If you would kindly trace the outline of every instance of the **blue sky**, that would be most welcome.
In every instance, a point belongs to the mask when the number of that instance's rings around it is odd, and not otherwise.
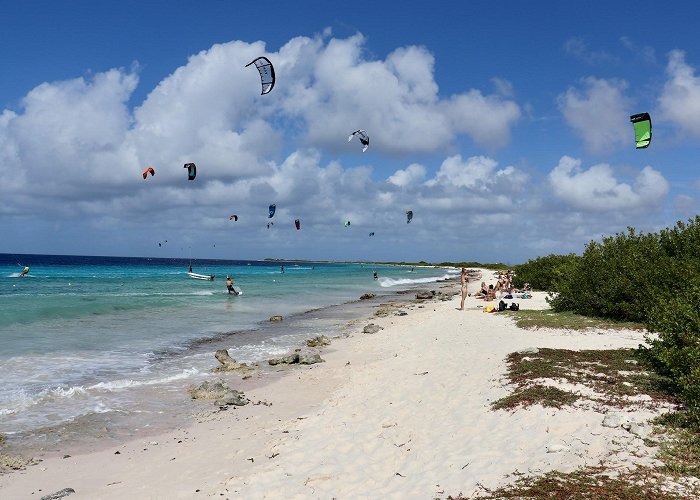
[[[700,151],[700,56],[694,23],[700,12],[694,4],[665,7],[655,2],[614,3],[606,2],[441,2],[429,5],[404,2],[358,3],[321,1],[272,4],[215,1],[3,2],[0,23],[0,53],[4,76],[0,83],[0,160],[6,169],[0,191],[0,252],[231,258],[251,259],[269,257],[314,259],[521,262],[539,255],[582,251],[586,243],[631,227],[652,232],[697,214],[700,182],[696,166]],[[655,134],[648,150],[635,150],[629,114],[650,111]],[[272,93],[261,97],[258,73],[244,65],[258,55],[265,55],[274,63],[278,79]],[[355,129],[366,128],[372,143],[366,153],[346,136]],[[198,179],[188,182],[182,164],[197,162]],[[273,227],[267,228],[267,204],[278,205]],[[144,181],[140,171],[152,165],[157,175]],[[410,226],[404,222],[408,208],[416,214]],[[302,219],[302,231],[293,229],[294,218]]]

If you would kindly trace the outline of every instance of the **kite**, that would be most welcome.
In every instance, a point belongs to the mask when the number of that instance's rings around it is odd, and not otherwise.
[[[238,216],[236,215],[231,215],[229,218],[229,220],[238,221]]]
[[[369,137],[366,133],[365,131],[360,129],[354,132],[348,137],[348,141],[351,141],[356,134],[358,136],[360,141],[363,146],[362,152],[364,152],[368,149],[369,145]]]
[[[274,215],[276,210],[276,206],[275,204],[271,204],[270,206],[269,204],[269,213],[268,218],[272,218]]]
[[[413,213],[412,210],[407,210],[409,211],[406,211],[407,220],[407,224],[411,222],[413,217]]]
[[[375,233],[374,232],[370,232],[369,235],[369,237],[371,237],[375,235]]]
[[[349,220],[348,220],[344,223],[345,227],[349,227],[351,224]]]
[[[153,168],[151,167],[149,167],[144,170],[142,175],[144,180],[145,179],[146,179],[149,172],[153,177],[155,174],[155,172]]]
[[[267,222],[267,229],[269,229],[271,225],[275,225],[274,224],[273,222],[269,222],[268,224]]]
[[[246,67],[247,67],[254,63],[258,70],[261,78],[262,90],[261,95],[267,94],[273,89],[275,82],[275,72],[272,63],[265,57],[261,56],[247,64]]]
[[[300,230],[301,224],[300,226],[300,221],[301,220],[297,219],[295,221],[295,226],[297,230]]]
[[[635,140],[637,149],[647,148],[650,144],[652,133],[652,127],[650,115],[646,112],[633,115],[630,116],[630,120],[633,124],[635,133]]]
[[[193,163],[186,163],[183,168],[187,168],[188,170],[188,180],[194,180],[196,176],[196,165]]]

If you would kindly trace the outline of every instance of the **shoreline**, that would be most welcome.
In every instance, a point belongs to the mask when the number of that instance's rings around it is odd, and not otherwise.
[[[139,422],[139,416],[135,414],[124,415],[120,410],[112,414],[89,414],[55,425],[9,435],[4,448],[0,448],[0,452],[21,457],[61,455],[68,453],[83,453],[97,451],[134,439],[143,439],[192,424],[202,412],[208,412],[213,403],[191,400],[186,389],[194,381],[190,381],[185,385],[181,385],[170,399],[180,400],[185,414],[176,416],[148,414],[145,422]],[[332,323],[334,330],[332,337],[339,338],[346,335],[351,325],[377,308],[384,302],[392,303],[404,300],[404,295],[439,288],[450,280],[423,283],[418,283],[406,288],[400,287],[366,300],[357,298],[346,302],[312,308],[291,314],[278,324],[263,320],[252,328],[232,331],[212,337],[192,340],[186,346],[186,352],[176,349],[171,353],[178,357],[207,352],[211,355],[211,363],[207,378],[225,377],[234,378],[236,373],[220,373],[212,375],[210,371],[219,365],[213,354],[215,350],[230,348],[231,339],[237,335],[258,336],[262,330],[268,338],[278,330],[304,331],[309,329],[304,323]],[[278,378],[288,375],[294,367],[290,366],[268,366],[266,358],[250,364],[254,369],[251,377],[245,381],[248,388],[256,388],[272,383]],[[152,390],[142,386],[141,391],[151,394],[151,398],[164,398],[157,385]],[[305,347],[303,342],[292,346],[289,350]]]
[[[336,339],[320,352],[326,362],[307,367],[293,366],[281,377],[256,387],[245,385],[252,379],[229,382],[232,388],[242,390],[252,403],[237,409],[203,411],[194,424],[144,439],[137,438],[103,450],[62,458],[59,451],[43,456],[43,463],[0,477],[0,491],[13,498],[37,497],[71,487],[77,492],[70,498],[189,498],[200,496],[255,498],[406,497],[435,498],[474,494],[481,484],[492,487],[502,483],[516,470],[533,473],[556,469],[568,471],[582,465],[605,462],[615,466],[654,462],[641,440],[623,430],[601,427],[604,415],[587,408],[554,409],[537,407],[512,411],[490,411],[490,403],[509,392],[503,383],[506,354],[531,347],[603,348],[634,347],[643,339],[639,332],[621,330],[608,332],[527,331],[517,329],[507,314],[484,314],[475,298],[468,297],[465,311],[458,311],[459,295],[445,301],[401,302],[405,315],[372,316],[356,322],[353,334]],[[544,292],[535,292],[533,299],[519,301],[522,309],[547,309]],[[365,320],[384,327],[373,335],[361,333]],[[435,282],[436,287],[458,291],[458,282]],[[554,443],[563,446],[560,453],[547,452]],[[480,285],[470,281],[470,292]],[[652,413],[637,412],[640,419]],[[486,272],[481,282],[492,279]]]

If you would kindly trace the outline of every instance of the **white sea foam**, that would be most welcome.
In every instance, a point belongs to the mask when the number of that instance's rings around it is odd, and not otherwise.
[[[54,396],[70,398],[75,396],[84,395],[87,393],[86,389],[82,386],[76,386],[67,388],[59,387],[50,389],[48,392]]]
[[[101,382],[88,387],[88,389],[107,391],[113,391],[133,387],[145,386],[161,384],[188,378],[199,373],[199,370],[195,368],[188,368],[177,374],[165,377],[148,380],[142,380],[124,379],[107,382]]]
[[[416,278],[417,279],[403,278],[397,278],[380,277],[378,280],[379,285],[386,288],[390,287],[411,285],[415,284],[430,283],[448,279],[452,278],[453,276],[449,274],[444,274],[446,275],[436,277]]]

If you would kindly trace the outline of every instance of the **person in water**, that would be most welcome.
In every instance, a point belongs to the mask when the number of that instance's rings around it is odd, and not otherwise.
[[[191,263],[190,262],[189,268],[189,272],[191,273],[193,272]]]
[[[373,274],[373,279],[376,280],[378,279],[378,273],[375,271]]]
[[[25,266],[20,274],[20,277],[27,275],[29,272],[29,267],[27,266]]]
[[[239,295],[235,288],[233,288],[233,280],[230,276],[226,276],[226,290],[227,288],[229,294]]]
[[[284,273],[285,272],[283,264],[280,268],[281,269],[281,273]]]

